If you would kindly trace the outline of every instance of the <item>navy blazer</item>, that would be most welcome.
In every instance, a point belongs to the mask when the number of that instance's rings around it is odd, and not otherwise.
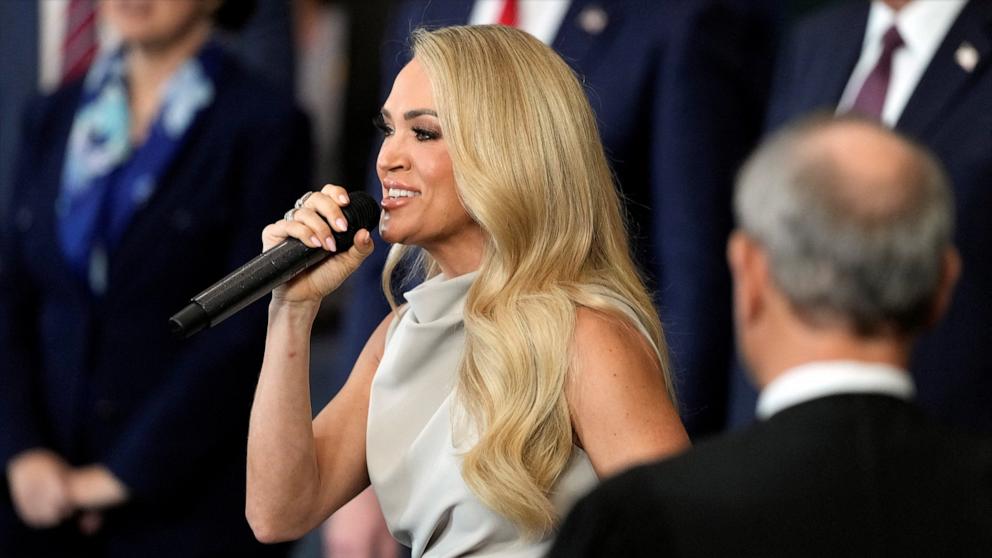
[[[950,423],[979,432],[992,433],[992,354],[985,347],[992,335],[992,260],[986,252],[992,243],[992,53],[992,1],[971,0],[949,30],[909,100],[895,128],[932,150],[947,170],[952,182],[957,216],[955,243],[963,258],[963,271],[946,317],[935,330],[921,338],[910,364],[921,406]],[[860,54],[869,11],[868,1],[836,5],[799,23],[782,49],[769,110],[768,129],[775,129],[791,119],[814,110],[834,110]],[[756,393],[738,376],[734,392],[734,423],[741,424],[753,416]],[[970,44],[979,55],[979,62],[970,72],[957,63],[955,51]]]
[[[193,296],[260,251],[260,229],[280,216],[298,194],[310,188],[310,145],[307,119],[290,101],[244,71],[225,55],[212,103],[198,118],[148,203],[134,215],[118,250],[111,255],[107,295],[96,298],[62,260],[56,236],[55,200],[59,190],[66,142],[81,92],[78,82],[37,101],[27,112],[10,216],[4,219],[3,251],[0,260],[0,352],[3,356],[0,396],[0,457],[3,463],[18,452],[33,447],[51,448],[74,465],[103,463],[130,489],[132,501],[109,513],[100,537],[89,541],[105,556],[190,556],[253,555],[263,549],[252,536],[244,518],[244,472],[248,416],[264,344],[266,312],[262,302],[186,341],[171,336],[167,320]]]
[[[868,394],[839,394],[804,402],[781,411],[745,431],[705,442],[679,457],[633,469],[603,483],[575,506],[560,532],[550,558],[621,557],[699,557],[986,556],[992,544],[992,444],[948,430],[925,415],[916,405],[884,395]]]
[[[706,434],[724,426],[726,371],[732,351],[729,274],[724,257],[726,239],[732,224],[730,202],[734,171],[760,134],[771,54],[773,21],[769,7],[753,2],[680,0],[572,0],[552,45],[582,80],[599,125],[601,137],[626,206],[633,251],[655,296],[671,350],[683,418],[691,435]],[[400,1],[384,48],[383,101],[399,71],[409,58],[406,48],[410,31],[421,26],[435,27],[468,23],[473,2],[461,0]],[[369,334],[387,310],[377,285],[385,250],[380,247],[377,260],[370,260],[356,273],[344,341],[353,363]],[[373,194],[381,197],[381,187],[373,175],[369,185]]]
[[[4,22],[4,31],[0,36],[0,215],[6,214],[14,161],[20,139],[18,126],[12,124],[18,122],[24,102],[37,91],[39,70],[38,65],[39,6],[32,2],[0,2],[0,21]]]

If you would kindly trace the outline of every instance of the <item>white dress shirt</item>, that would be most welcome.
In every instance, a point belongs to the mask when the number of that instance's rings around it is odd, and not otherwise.
[[[907,371],[886,364],[839,360],[811,362],[790,369],[769,383],[761,392],[758,399],[756,413],[759,419],[766,419],[782,410],[811,400],[833,395],[850,393],[863,394],[880,394],[910,400],[915,392],[913,381]]]
[[[551,44],[556,36],[570,4],[570,0],[518,0],[518,28],[531,34],[546,44]],[[476,0],[470,16],[469,23],[475,25],[496,23],[506,0]]]
[[[880,0],[874,0],[871,6],[861,55],[850,77],[837,108],[837,114],[847,112],[853,104],[866,78],[875,66],[882,51],[882,36],[894,23],[904,42],[903,47],[896,50],[893,56],[890,81],[881,119],[889,127],[895,126],[916,86],[951,26],[968,0],[913,0],[897,12]]]

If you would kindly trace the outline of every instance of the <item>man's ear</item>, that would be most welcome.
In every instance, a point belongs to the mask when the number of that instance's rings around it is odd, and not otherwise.
[[[960,276],[962,268],[962,262],[957,249],[951,246],[944,252],[940,281],[934,299],[927,327],[933,327],[941,320],[950,304],[957,281]]]
[[[734,229],[731,233],[728,239],[726,253],[727,260],[732,274],[735,280],[741,272],[743,266],[744,252],[745,248],[744,244],[747,239],[746,235],[738,229]]]
[[[728,239],[727,252],[727,258],[733,281],[734,303],[735,314],[740,324],[744,324],[750,322],[760,314],[763,308],[763,294],[768,278],[767,262],[764,253],[759,244],[741,230],[734,230]]]

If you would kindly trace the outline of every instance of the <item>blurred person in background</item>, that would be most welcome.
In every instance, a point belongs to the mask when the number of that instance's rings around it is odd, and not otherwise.
[[[0,424],[0,456],[5,466],[0,522],[0,553],[4,556],[156,557],[282,556],[287,548],[258,544],[243,518],[246,421],[256,377],[244,372],[260,366],[265,312],[260,304],[187,341],[171,338],[167,318],[193,295],[257,253],[257,231],[309,184],[310,145],[307,121],[288,97],[246,71],[212,37],[214,24],[236,26],[244,21],[251,3],[189,0],[105,0],[99,13],[121,38],[121,47],[100,55],[86,74],[33,103],[26,112],[0,258]]]
[[[774,134],[743,167],[735,200],[738,225],[726,249],[733,274],[736,334],[752,378],[761,389],[756,411],[761,420],[746,430],[702,443],[679,457],[633,470],[607,482],[579,504],[565,524],[551,556],[556,558],[669,556],[674,557],[757,556],[985,556],[992,547],[992,441],[962,434],[928,416],[914,400],[915,385],[907,369],[914,342],[946,312],[961,266],[953,243],[954,214],[951,190],[942,168],[931,153],[876,123],[847,116],[835,121],[830,116],[801,121]]]
[[[992,336],[992,260],[987,254],[992,238],[992,219],[987,218],[992,202],[992,16],[992,3],[987,0],[876,0],[872,2],[837,2],[799,21],[783,41],[777,62],[767,124],[769,131],[802,114],[823,109],[844,113],[852,112],[875,119],[925,145],[934,152],[950,175],[958,217],[954,237],[963,261],[962,275],[945,319],[916,345],[909,366],[917,386],[918,400],[924,409],[950,424],[978,433],[992,433],[992,353],[981,349]],[[739,369],[732,387],[730,423],[738,427],[752,420],[756,395]]]
[[[6,124],[0,127],[0,214],[5,214],[13,176],[12,166],[18,150],[21,116],[26,102],[40,91],[48,95],[58,86],[78,78],[78,72],[85,71],[98,49],[113,48],[118,40],[113,29],[91,15],[96,11],[100,0],[46,0],[38,2],[18,1],[0,1],[0,19],[4,24],[4,32],[0,34],[0,121]],[[294,61],[291,5],[285,0],[243,0],[238,7],[224,8],[233,14],[235,10],[250,13],[253,5],[258,5],[252,15],[238,28],[226,25],[216,29],[219,40],[233,51],[246,66],[289,94],[293,88]]]

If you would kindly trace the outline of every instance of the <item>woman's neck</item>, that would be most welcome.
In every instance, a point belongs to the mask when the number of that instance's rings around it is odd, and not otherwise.
[[[438,265],[445,277],[451,278],[475,271],[480,268],[485,242],[485,238],[481,228],[473,228],[469,233],[462,235],[458,242],[441,242],[435,245],[424,247]]]
[[[197,23],[181,36],[165,44],[131,44],[127,56],[127,66],[130,94],[131,124],[131,138],[140,144],[144,139],[151,123],[158,111],[162,98],[163,86],[178,68],[197,53],[210,36],[211,26],[207,20]]]

